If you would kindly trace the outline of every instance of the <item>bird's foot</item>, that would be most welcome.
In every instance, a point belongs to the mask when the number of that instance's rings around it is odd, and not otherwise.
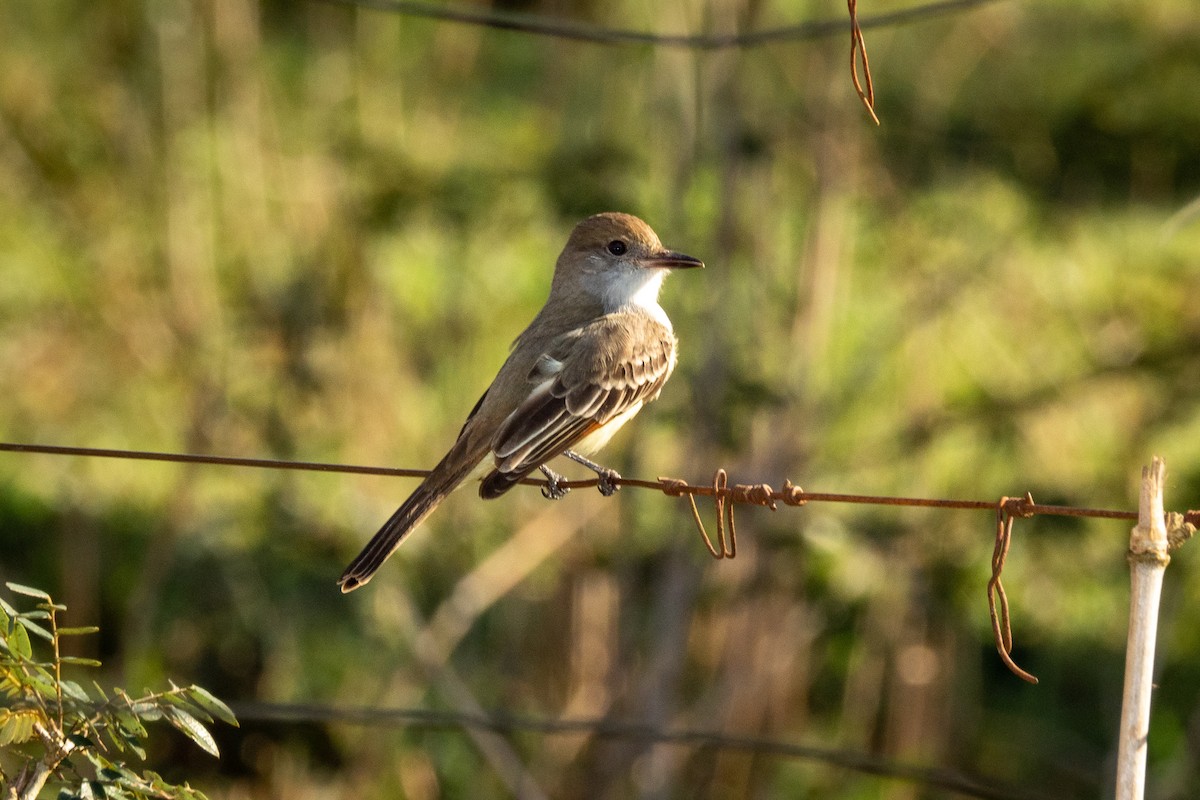
[[[608,497],[616,493],[620,489],[620,485],[615,482],[621,480],[621,475],[617,472],[609,468],[603,468],[597,470],[598,482],[597,486],[598,490],[603,496]]]
[[[621,487],[615,482],[621,480],[621,475],[616,471],[610,468],[604,467],[568,449],[563,455],[587,467],[596,473],[598,478],[597,489],[603,496],[608,497],[616,493]]]
[[[555,500],[559,500],[565,496],[570,492],[570,488],[561,485],[565,479],[560,475],[554,472],[544,465],[539,468],[546,477],[547,483],[541,489],[543,496],[548,499]]]

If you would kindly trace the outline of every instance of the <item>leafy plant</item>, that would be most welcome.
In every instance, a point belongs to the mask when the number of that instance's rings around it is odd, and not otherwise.
[[[59,627],[59,616],[67,607],[54,603],[47,592],[13,583],[6,584],[11,592],[38,600],[35,609],[20,612],[0,597],[0,729],[0,780],[3,786],[3,800],[35,800],[47,785],[59,788],[58,800],[105,798],[113,800],[204,800],[205,795],[187,785],[173,785],[149,769],[138,773],[124,763],[129,754],[145,760],[146,723],[165,720],[214,757],[220,756],[216,744],[207,726],[218,720],[237,726],[236,718],[226,704],[199,686],[178,687],[172,683],[170,689],[132,697],[120,688],[107,693],[93,680],[91,690],[62,676],[64,666],[97,667],[97,660],[61,655],[61,638],[96,633],[97,627]],[[51,651],[49,661],[38,657],[33,646],[37,639],[45,640]]]

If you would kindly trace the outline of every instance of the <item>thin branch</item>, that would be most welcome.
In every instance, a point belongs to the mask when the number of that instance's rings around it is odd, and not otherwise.
[[[32,771],[23,770],[17,781],[10,787],[10,796],[25,800],[36,800],[47,781],[61,762],[68,757],[75,748],[75,743],[64,736],[61,730],[49,727],[38,721],[33,727],[45,750],[45,755],[37,762]]]
[[[1139,523],[1131,531],[1129,553],[1131,576],[1130,618],[1126,654],[1122,711],[1119,732],[1115,795],[1118,800],[1140,800],[1144,797],[1151,713],[1154,664],[1160,603],[1165,570],[1169,562],[1169,533],[1165,521],[1163,497],[1166,475],[1164,459],[1155,456],[1150,466],[1143,466],[1139,506]]]

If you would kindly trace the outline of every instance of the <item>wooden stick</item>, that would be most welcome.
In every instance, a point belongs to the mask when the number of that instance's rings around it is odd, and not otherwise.
[[[1139,507],[1139,523],[1132,529],[1128,556],[1131,570],[1131,600],[1123,701],[1119,738],[1115,797],[1119,800],[1140,800],[1144,797],[1148,734],[1158,613],[1164,573],[1169,560],[1163,496],[1166,463],[1156,455],[1149,467],[1143,467]]]

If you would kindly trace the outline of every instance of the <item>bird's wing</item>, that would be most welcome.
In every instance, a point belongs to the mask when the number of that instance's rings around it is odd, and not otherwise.
[[[496,469],[485,480],[480,494],[498,496],[533,470],[567,450],[601,426],[657,397],[675,365],[675,338],[670,329],[643,313],[621,312],[607,315],[583,327],[556,338],[537,361],[529,376],[531,391],[525,400],[503,421],[493,440],[492,448]]]

